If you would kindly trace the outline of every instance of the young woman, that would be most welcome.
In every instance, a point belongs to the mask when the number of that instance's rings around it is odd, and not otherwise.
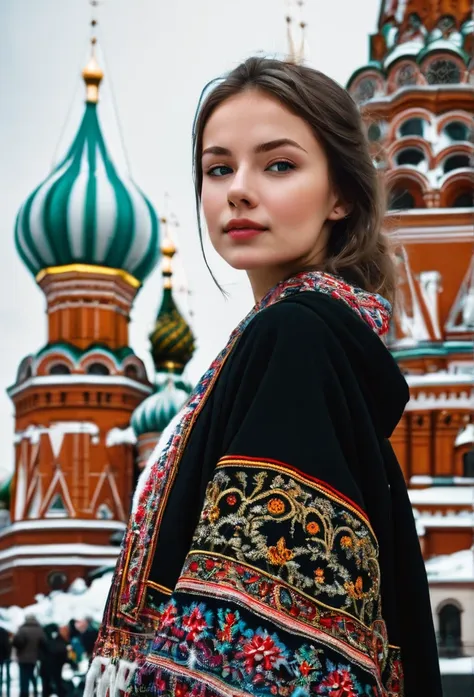
[[[388,441],[409,398],[407,385],[380,337],[388,330],[395,279],[387,242],[381,231],[383,208],[376,171],[371,161],[357,108],[342,87],[310,68],[253,57],[231,72],[205,99],[197,118],[194,141],[196,192],[214,248],[234,268],[246,270],[256,302],[203,377],[179,416],[168,426],[138,484],[132,514],[115,575],[85,694],[119,693],[202,697],[260,695],[351,697],[441,697],[439,672],[425,571],[404,479]]]

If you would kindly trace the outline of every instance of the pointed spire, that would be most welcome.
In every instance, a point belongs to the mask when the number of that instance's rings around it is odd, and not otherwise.
[[[94,104],[98,102],[99,94],[99,86],[104,76],[104,74],[97,61],[96,54],[96,49],[97,39],[95,35],[98,22],[93,16],[91,23],[92,35],[90,40],[91,46],[91,55],[89,60],[82,72],[82,76],[86,85],[86,102]],[[97,0],[90,0],[91,8],[96,8],[98,4]]]
[[[172,260],[176,252],[176,248],[169,235],[169,229],[167,217],[163,217],[161,220],[162,226],[163,224],[164,236],[161,246],[161,250],[163,257],[162,268],[163,284],[163,288],[171,290],[172,288]]]
[[[287,6],[288,8],[286,16],[287,32],[287,38],[288,48],[287,61],[296,64],[303,63],[305,56],[305,34],[307,25],[303,18],[304,0],[296,0],[296,4],[299,9],[299,21],[294,21],[292,5],[295,3],[291,0],[287,0]],[[297,29],[292,29],[294,25]]]
[[[162,256],[163,296],[161,304],[152,333],[150,334],[151,350],[155,367],[157,372],[167,371],[176,374],[181,374],[194,353],[195,348],[194,337],[189,326],[180,313],[175,303],[172,292],[172,260],[176,252],[176,247],[170,236],[168,219],[164,216],[161,220],[163,231],[163,241],[161,247]]]

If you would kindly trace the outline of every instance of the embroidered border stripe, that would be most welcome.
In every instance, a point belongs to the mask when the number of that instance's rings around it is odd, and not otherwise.
[[[266,577],[268,579],[273,581],[277,580],[279,586],[285,587],[292,592],[297,594],[318,606],[326,609],[336,614],[343,615],[356,623],[368,631],[371,631],[371,628],[354,615],[342,609],[336,608],[320,601],[314,595],[310,595],[287,583],[283,579],[275,577],[256,566],[251,565],[245,562],[239,561],[238,565]],[[235,559],[217,552],[210,553],[206,550],[194,549],[189,552],[188,557],[203,555],[210,558],[214,557],[236,564]],[[175,591],[180,591],[183,587],[183,582],[187,581],[186,570],[186,566],[176,586]],[[391,648],[399,648],[396,645]]]
[[[184,677],[198,682],[198,684],[203,684],[219,693],[223,697],[253,697],[252,693],[241,690],[236,687],[227,685],[227,684],[211,675],[200,671],[195,671],[185,666],[176,664],[174,661],[161,657],[153,655],[147,659],[147,663],[150,663],[166,670],[173,675],[180,677]]]
[[[222,598],[241,606],[264,619],[271,619],[274,624],[287,631],[290,629],[292,633],[311,639],[315,639],[322,644],[332,648],[357,665],[368,672],[377,680],[378,686],[382,689],[380,682],[380,673],[378,668],[372,660],[359,651],[351,647],[346,643],[315,628],[311,628],[295,619],[277,612],[255,599],[232,588],[227,588],[224,584],[217,583],[203,582],[187,579],[186,583],[180,583],[181,590],[194,591],[196,594],[214,598]]]
[[[376,537],[366,513],[354,502],[343,494],[332,487],[332,486],[285,463],[268,459],[260,459],[247,457],[229,456],[225,456],[217,462],[216,469],[227,467],[246,467],[260,469],[270,469],[290,475],[297,479],[301,482],[317,490],[330,498],[335,502],[348,508],[360,518],[367,525],[376,540]]]

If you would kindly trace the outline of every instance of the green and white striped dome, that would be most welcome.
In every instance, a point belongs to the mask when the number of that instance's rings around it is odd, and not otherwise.
[[[34,275],[46,268],[78,263],[104,266],[126,271],[141,281],[152,271],[159,257],[159,224],[157,215],[151,204],[130,177],[119,175],[109,156],[100,127],[97,111],[97,90],[102,74],[93,58],[83,74],[88,90],[85,112],[77,134],[66,156],[45,180],[35,189],[22,206],[17,217],[15,236],[16,246],[23,261]]]
[[[157,391],[145,399],[135,410],[132,415],[131,425],[136,437],[148,433],[162,433],[166,427],[181,409],[188,397],[190,390],[186,384],[177,376],[171,373],[163,377],[163,384],[157,384]]]

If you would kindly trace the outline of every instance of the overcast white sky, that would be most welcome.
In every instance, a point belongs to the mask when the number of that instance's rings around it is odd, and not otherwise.
[[[199,347],[188,369],[189,378],[196,381],[225,342],[229,333],[253,303],[244,274],[229,270],[211,254],[209,260],[231,297],[226,302],[212,282],[201,257],[195,217],[191,170],[191,126],[202,85],[256,52],[282,56],[286,51],[285,0],[103,0],[98,10],[100,57],[106,76],[101,94],[101,123],[113,158],[120,163],[128,159],[133,177],[162,215],[165,191],[169,192],[171,209],[179,219],[177,270],[178,278],[184,278],[192,293],[189,304],[185,295],[177,295],[185,310],[193,310],[192,323]],[[60,155],[72,138],[81,117],[84,93],[80,73],[88,54],[90,10],[88,0],[0,0],[0,280],[0,472],[13,468],[13,407],[4,390],[13,383],[21,357],[36,351],[47,342],[43,295],[15,252],[13,229],[17,210],[29,193],[49,173],[55,154]],[[307,48],[309,63],[344,84],[353,70],[368,60],[368,36],[376,27],[380,0],[306,0]],[[152,376],[147,337],[160,303],[161,279],[158,268],[141,289],[133,310],[130,342],[136,353],[145,360]],[[119,143],[121,131],[125,148]]]

